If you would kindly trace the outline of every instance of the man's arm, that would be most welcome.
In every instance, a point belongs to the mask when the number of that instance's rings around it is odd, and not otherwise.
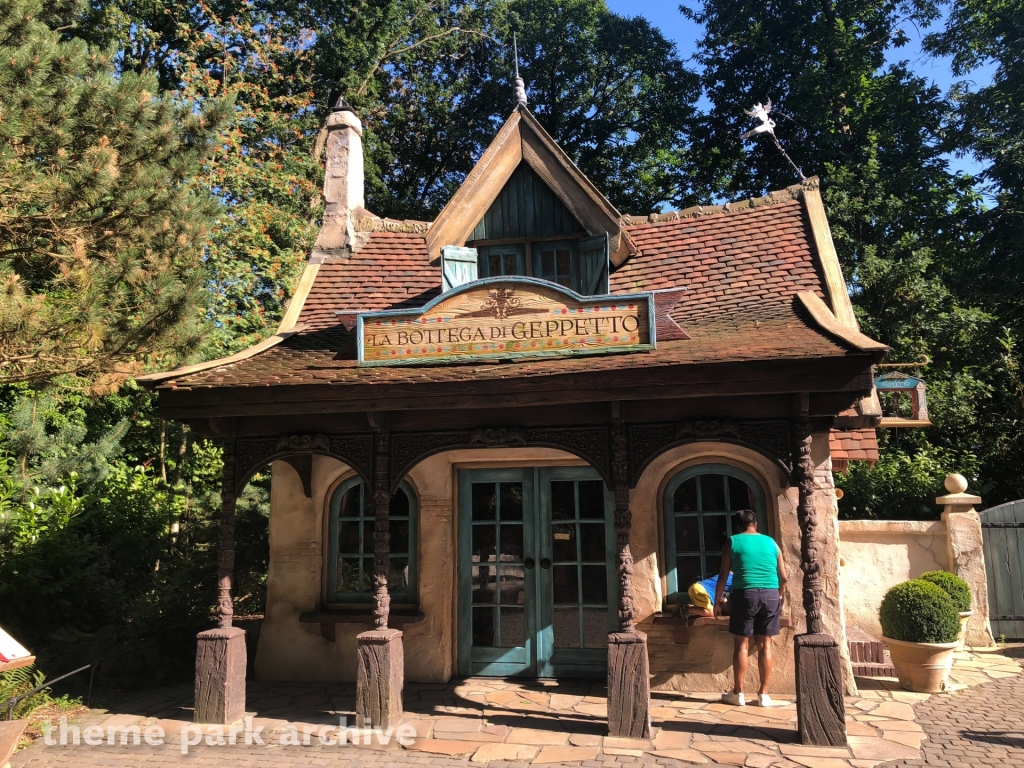
[[[715,591],[714,608],[714,616],[720,616],[722,601],[726,585],[731,568],[731,543],[728,539],[723,548],[721,558],[721,566]]]
[[[780,547],[777,559],[777,566],[779,582],[779,591],[781,604],[785,607],[788,593],[785,588],[788,581],[788,574]]]

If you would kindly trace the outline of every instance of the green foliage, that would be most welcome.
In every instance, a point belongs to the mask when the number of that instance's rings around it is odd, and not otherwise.
[[[21,695],[43,684],[46,678],[43,672],[32,665],[0,673],[0,705],[5,705],[8,700]],[[13,710],[13,719],[25,719],[32,711],[50,701],[49,689],[44,689],[20,701]],[[6,715],[6,707],[4,707],[4,715]]]
[[[971,593],[969,585],[960,577],[946,571],[929,571],[917,578],[934,584],[942,589],[951,599],[958,612],[966,612],[971,610]]]
[[[96,386],[107,391],[138,370],[149,355],[164,354],[167,363],[195,348],[199,332],[197,308],[204,302],[200,256],[216,206],[206,192],[196,189],[193,179],[226,105],[217,101],[200,110],[157,93],[157,81],[151,76],[126,73],[116,77],[109,56],[75,39],[63,41],[41,21],[39,0],[3,0],[0,8],[0,199],[0,382],[44,382],[69,374],[97,377]]]
[[[880,620],[884,636],[897,640],[922,643],[950,643],[956,641],[959,633],[959,617],[955,604],[943,589],[928,581],[912,580],[894,586],[887,591],[880,606]]]

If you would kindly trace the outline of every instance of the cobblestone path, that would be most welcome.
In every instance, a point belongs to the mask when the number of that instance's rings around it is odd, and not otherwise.
[[[1014,677],[990,682],[964,690],[950,696],[935,696],[914,706],[917,722],[929,737],[922,745],[923,758],[886,763],[883,768],[1024,768],[1024,674]]]

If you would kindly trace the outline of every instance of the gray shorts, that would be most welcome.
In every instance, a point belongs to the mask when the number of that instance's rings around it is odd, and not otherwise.
[[[729,624],[730,634],[746,637],[756,636],[777,636],[780,632],[780,611],[781,601],[778,589],[743,589],[731,591],[731,612]]]

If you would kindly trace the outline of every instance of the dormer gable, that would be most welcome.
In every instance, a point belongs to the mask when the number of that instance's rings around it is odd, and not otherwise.
[[[497,238],[490,236],[496,232],[507,233],[511,225],[522,231],[533,224],[533,236],[524,235],[523,240],[546,237],[536,234],[545,226],[569,231],[552,234],[606,239],[612,265],[619,265],[636,251],[622,225],[620,213],[566,155],[525,107],[519,106],[505,123],[459,189],[428,230],[425,240],[431,260],[440,258],[442,248],[509,238]],[[541,216],[528,212],[532,220],[510,219],[501,214],[503,204],[528,190],[535,191],[551,209],[541,209]],[[531,204],[533,212],[542,201],[535,199]],[[530,261],[529,271],[534,260],[526,253],[521,257]]]

